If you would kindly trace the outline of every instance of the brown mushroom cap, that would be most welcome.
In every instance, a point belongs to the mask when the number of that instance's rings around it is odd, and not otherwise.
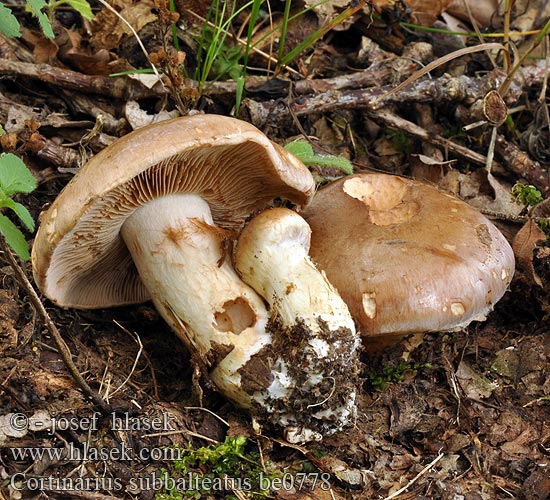
[[[312,202],[301,214],[312,227],[311,257],[326,274],[348,305],[364,337],[420,332],[459,330],[474,320],[482,320],[505,292],[514,273],[514,258],[512,250],[505,238],[489,220],[465,203],[430,186],[417,181],[381,174],[359,174],[341,179],[318,191]]]
[[[33,272],[37,286],[54,302],[63,307],[97,308],[143,302],[149,298],[149,293],[143,285],[119,232],[124,221],[140,206],[157,197],[168,194],[188,192],[200,195],[210,206],[215,224],[226,229],[237,229],[252,212],[265,208],[275,197],[283,197],[300,206],[308,203],[314,191],[314,182],[307,168],[287,151],[273,143],[255,127],[241,120],[217,115],[196,115],[156,123],[128,134],[92,158],[71,181],[41,218],[41,225],[36,236],[32,254]]]

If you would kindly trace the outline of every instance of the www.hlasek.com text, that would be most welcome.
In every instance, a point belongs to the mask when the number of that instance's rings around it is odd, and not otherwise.
[[[37,476],[29,477],[24,473],[16,473],[11,477],[10,486],[16,491],[120,491],[124,489],[128,491],[159,491],[163,490],[172,491],[225,491],[238,490],[247,492],[256,491],[290,491],[311,490],[318,487],[326,491],[331,490],[330,477],[329,473],[289,473],[276,477],[271,477],[261,474],[256,478],[240,477],[236,478],[228,477],[207,477],[189,472],[184,476],[174,478],[154,473],[144,477],[131,478],[125,483],[119,478],[99,477],[93,478],[73,477]]]
[[[50,463],[55,463],[61,461],[70,461],[79,462],[86,461],[93,462],[116,461],[172,461],[181,460],[185,455],[185,450],[178,447],[145,447],[137,449],[128,446],[123,441],[120,446],[112,447],[97,447],[91,446],[86,443],[76,447],[72,442],[64,447],[11,447],[6,450],[7,454],[13,461],[22,461],[31,460],[34,462],[46,460]]]

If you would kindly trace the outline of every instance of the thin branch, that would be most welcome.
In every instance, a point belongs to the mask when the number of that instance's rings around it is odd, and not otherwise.
[[[487,165],[487,157],[457,143],[438,135],[433,135],[421,127],[395,114],[388,109],[384,108],[373,112],[368,112],[369,116],[384,123],[388,127],[401,130],[408,134],[435,145],[453,153],[467,160],[480,165]],[[500,167],[499,163],[492,161],[492,167]]]
[[[0,59],[0,75],[33,79],[64,88],[86,93],[93,93],[126,100],[135,100],[150,97],[165,95],[169,92],[159,85],[149,89],[137,80],[126,77],[114,77],[98,75],[88,75],[78,72],[45,64],[36,64]]]

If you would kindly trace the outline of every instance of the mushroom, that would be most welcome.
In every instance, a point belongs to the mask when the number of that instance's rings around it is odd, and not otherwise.
[[[293,395],[291,399],[271,398],[264,403],[272,414],[288,413],[288,404],[298,412],[317,407],[319,411],[307,412],[313,420],[344,422],[353,414],[356,381],[353,376],[357,366],[357,352],[360,342],[347,306],[323,273],[316,268],[308,255],[311,233],[309,226],[297,213],[285,208],[274,208],[265,211],[253,218],[240,235],[234,252],[234,264],[242,279],[268,302],[270,310],[270,323],[268,327],[274,334],[272,346],[277,347],[272,355],[277,374],[266,394],[280,393]],[[310,435],[299,435],[301,430],[287,427],[287,439],[294,441],[310,440]],[[305,428],[316,428],[310,424]]]
[[[288,399],[292,392],[270,394],[271,380],[280,375],[272,362],[274,334],[267,326],[269,315],[263,300],[238,277],[230,262],[229,242],[251,214],[268,206],[275,197],[283,197],[300,206],[308,203],[314,191],[313,177],[300,161],[272,142],[253,126],[237,119],[214,115],[196,115],[156,123],[128,134],[92,158],[71,181],[41,218],[32,253],[33,272],[37,286],[58,306],[91,309],[138,303],[151,299],[164,319],[187,346],[194,360],[216,385],[220,392],[237,404],[292,430],[295,435],[318,435],[338,429],[346,423],[347,415],[336,422],[333,415],[312,421],[306,408],[301,415],[292,408],[281,410],[273,419],[262,405],[267,399]],[[304,422],[316,428],[303,427]]]
[[[325,273],[349,307],[360,328],[362,336],[368,338],[367,345],[390,335],[403,336],[410,333],[437,331],[454,331],[462,329],[474,320],[482,321],[506,291],[514,272],[514,258],[512,250],[506,239],[488,219],[467,204],[427,184],[386,174],[367,173],[345,177],[319,190],[311,204],[300,213],[312,228],[311,257]]]

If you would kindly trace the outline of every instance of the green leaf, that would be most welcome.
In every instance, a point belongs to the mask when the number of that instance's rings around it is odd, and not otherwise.
[[[67,3],[80,14],[83,18],[90,20],[94,17],[92,12],[91,7],[87,0],[67,0]]]
[[[19,23],[17,19],[10,9],[0,3],[0,33],[4,34],[7,38],[12,38],[21,36],[20,27]]]
[[[286,145],[285,148],[293,154],[307,166],[315,165],[337,169],[348,175],[353,174],[353,167],[350,161],[346,158],[340,156],[330,155],[323,155],[315,154],[310,143],[306,141],[294,141]]]
[[[21,259],[25,261],[29,260],[30,257],[28,244],[23,234],[10,219],[5,216],[0,214],[0,232],[4,237],[9,246],[17,255]]]
[[[33,15],[37,17],[40,25],[45,36],[52,39],[55,37],[49,20],[46,14],[42,13],[42,9],[48,6],[44,0],[27,0],[27,5],[30,9]]]
[[[304,163],[312,157],[314,156],[314,152],[312,147],[310,143],[306,141],[301,141],[300,140],[291,142],[284,147]]]
[[[238,117],[244,93],[244,89],[246,81],[246,78],[243,74],[236,79],[237,87],[236,86],[235,108],[235,116],[237,116]]]
[[[348,175],[353,174],[353,167],[351,163],[347,158],[339,156],[329,155],[314,155],[310,160],[309,164],[327,167],[337,169]]]
[[[9,198],[5,198],[4,200],[0,200],[0,207],[5,207],[10,209],[14,212],[29,231],[34,231],[35,224],[33,219],[31,215],[25,206],[20,203],[16,202]]]
[[[10,196],[16,193],[30,193],[37,187],[37,181],[21,159],[12,153],[2,153],[0,156],[0,189],[6,196]]]

